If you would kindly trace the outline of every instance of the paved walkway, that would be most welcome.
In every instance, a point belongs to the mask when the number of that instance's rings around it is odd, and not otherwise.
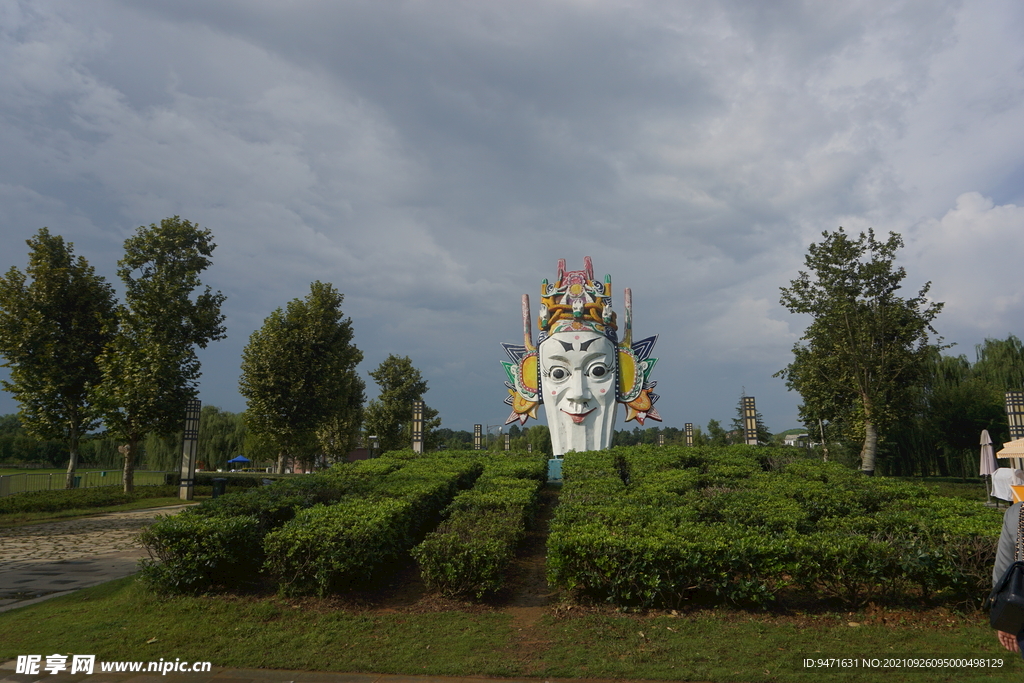
[[[137,539],[138,533],[159,515],[174,514],[186,505],[101,514],[94,517],[27,525],[13,528],[0,528],[0,612],[33,603],[53,596],[126,576],[136,571],[138,559],[149,556]]]

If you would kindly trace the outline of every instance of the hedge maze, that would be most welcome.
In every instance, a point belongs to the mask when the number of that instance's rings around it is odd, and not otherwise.
[[[795,450],[763,447],[693,448],[640,446],[569,455],[563,465],[564,482],[547,545],[548,580],[573,599],[640,607],[676,607],[688,603],[772,606],[792,600],[826,601],[853,606],[869,602],[914,602],[932,598],[976,603],[987,591],[1002,514],[975,502],[939,496],[920,486],[883,478],[869,478],[836,464],[801,459]],[[142,534],[152,559],[142,563],[141,576],[157,592],[196,593],[234,587],[258,577],[272,581],[281,594],[323,596],[383,582],[414,560],[426,585],[448,597],[480,599],[502,589],[519,545],[536,514],[548,464],[543,456],[467,451],[420,455],[407,450],[223,496],[159,521]]]
[[[272,578],[283,595],[326,595],[381,582],[394,574],[412,554],[420,562],[426,582],[447,594],[482,595],[501,586],[504,572],[536,506],[536,497],[546,471],[546,458],[524,454],[483,455],[477,452],[450,452],[420,456],[407,452],[394,452],[373,460],[338,465],[324,472],[225,495],[156,522],[140,536],[152,558],[142,562],[141,577],[153,590],[166,593],[198,593],[250,583],[260,574]],[[485,530],[479,522],[491,519]]]
[[[932,495],[926,488],[889,479],[865,477],[838,464],[786,458],[780,448],[737,446],[725,448],[631,447],[576,455],[564,461],[565,483],[548,539],[548,579],[577,597],[623,605],[675,607],[695,598],[712,603],[771,605],[786,598],[836,601],[850,606],[872,601],[916,601],[936,597],[974,602],[987,595],[1002,513],[974,502]]]

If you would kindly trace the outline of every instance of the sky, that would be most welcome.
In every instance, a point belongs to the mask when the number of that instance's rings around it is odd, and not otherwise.
[[[217,248],[202,281],[225,294],[227,338],[202,351],[201,401],[237,413],[246,407],[237,389],[242,348],[271,311],[307,294],[314,279],[343,291],[371,398],[376,392],[368,373],[390,354],[409,356],[428,381],[426,400],[452,429],[502,425],[508,415],[500,342],[521,342],[520,298],[528,293],[536,310],[540,281],[554,278],[559,257],[575,270],[591,255],[597,276],[612,274],[614,308],[622,315],[622,289],[631,287],[635,336],[659,335],[654,373],[665,427],[733,420],[741,394],[752,395],[771,432],[797,427],[799,397],[772,375],[787,365],[808,321],[780,306],[780,289],[797,276],[808,248],[825,230],[899,232],[908,298],[929,280],[932,299],[946,303],[934,326],[956,354],[968,355],[985,339],[1024,335],[1024,286],[1018,273],[1024,232],[1024,5],[1017,0],[872,0],[841,3],[735,1],[445,0],[316,2],[312,0],[0,0],[0,271],[27,265],[26,240],[46,225],[114,284],[124,241],[138,228],[176,214],[212,231]],[[0,391],[0,415],[18,410],[11,395]]]

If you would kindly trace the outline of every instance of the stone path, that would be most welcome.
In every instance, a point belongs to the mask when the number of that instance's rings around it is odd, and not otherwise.
[[[174,514],[188,505],[183,505],[103,514],[93,517],[0,529],[0,612],[72,590],[98,584],[135,573],[138,559],[148,555],[137,539],[139,532],[154,521],[158,515]]]

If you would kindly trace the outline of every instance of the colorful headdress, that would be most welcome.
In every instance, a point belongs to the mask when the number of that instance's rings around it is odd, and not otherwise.
[[[557,281],[551,285],[546,278],[541,285],[541,307],[538,320],[539,336],[538,344],[534,346],[531,326],[529,295],[522,296],[524,345],[502,344],[511,361],[502,361],[508,379],[505,383],[509,393],[504,402],[513,408],[505,424],[517,421],[523,425],[530,417],[537,418],[537,406],[542,403],[538,346],[556,333],[571,331],[592,331],[604,335],[617,345],[617,401],[624,404],[627,410],[626,422],[636,419],[642,426],[647,418],[662,421],[653,406],[659,397],[652,392],[657,383],[648,380],[657,359],[649,356],[657,340],[657,335],[632,343],[631,290],[625,289],[625,322],[622,342],[617,340],[617,315],[612,311],[611,276],[606,274],[603,283],[594,282],[591,257],[585,256],[583,270],[566,272],[564,259],[559,259]]]

